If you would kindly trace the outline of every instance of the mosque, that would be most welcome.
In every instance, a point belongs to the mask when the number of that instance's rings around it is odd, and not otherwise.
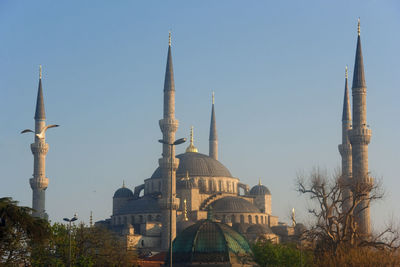
[[[260,182],[252,187],[243,183],[228,170],[218,159],[218,142],[215,106],[213,93],[212,102],[208,155],[200,153],[195,146],[193,139],[193,126],[190,133],[190,141],[185,153],[174,156],[174,149],[175,133],[178,127],[178,122],[175,118],[175,91],[170,38],[169,42],[164,89],[164,117],[160,121],[160,127],[163,133],[163,139],[168,144],[163,144],[163,156],[159,161],[159,166],[149,178],[144,179],[143,184],[138,185],[132,190],[123,185],[113,195],[113,210],[110,218],[96,223],[105,226],[121,234],[126,240],[128,248],[137,249],[147,249],[151,251],[161,251],[169,248],[168,238],[170,221],[172,221],[172,234],[174,238],[186,228],[202,220],[207,218],[207,210],[212,209],[214,220],[231,226],[249,240],[253,241],[260,236],[279,241],[295,235],[295,228],[279,222],[278,217],[273,215],[271,205],[272,196],[270,190]],[[171,187],[173,193],[173,205],[169,202]],[[169,218],[170,208],[172,208],[173,218]],[[171,175],[173,182],[171,186]]]
[[[180,250],[173,250],[185,262],[186,253],[192,253],[191,260],[199,257],[201,263],[212,254],[208,253],[193,254],[194,250],[204,248],[204,242],[215,241],[205,246],[214,248],[221,261],[232,260],[231,251],[245,254],[249,252],[248,241],[254,241],[262,236],[275,242],[296,241],[305,227],[301,224],[296,224],[294,218],[292,226],[279,222],[278,217],[273,215],[271,206],[272,196],[270,190],[260,182],[251,188],[236,177],[218,160],[218,142],[214,94],[212,102],[208,155],[199,153],[193,141],[193,127],[190,136],[190,142],[184,154],[175,155],[175,146],[185,141],[174,137],[180,123],[175,117],[175,91],[170,34],[164,86],[163,118],[158,122],[163,135],[162,144],[162,157],[158,159],[159,166],[151,176],[131,190],[124,185],[114,192],[112,216],[95,224],[102,225],[120,234],[125,242],[127,249],[134,249],[151,252],[167,251],[170,246],[170,241],[175,239],[176,245]],[[346,68],[342,123],[342,143],[338,147],[342,158],[342,180],[347,186],[342,189],[346,199],[350,199],[354,189],[352,184],[373,185],[373,180],[368,173],[368,146],[372,133],[366,122],[366,86],[362,53],[359,22],[357,44],[352,86],[353,108],[351,112],[347,70]],[[35,133],[35,138],[31,148],[34,158],[34,173],[29,182],[33,191],[32,206],[35,217],[48,218],[45,209],[45,193],[49,180],[45,174],[45,158],[49,148],[45,140],[46,130],[59,125],[46,125],[42,87],[40,70],[35,117],[35,130],[26,129],[20,133]],[[371,232],[371,223],[367,199],[356,207],[356,219],[360,233],[368,237]],[[213,219],[207,218],[211,210]],[[202,235],[207,235],[206,239],[201,239]],[[188,246],[193,249],[186,252]]]

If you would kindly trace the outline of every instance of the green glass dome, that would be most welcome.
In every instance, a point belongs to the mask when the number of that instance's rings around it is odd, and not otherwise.
[[[215,264],[224,263],[242,262],[244,258],[248,257],[251,253],[250,246],[244,237],[229,226],[225,224],[211,221],[207,219],[199,221],[195,224],[185,229],[173,242],[173,262],[179,264],[188,263],[211,263]]]

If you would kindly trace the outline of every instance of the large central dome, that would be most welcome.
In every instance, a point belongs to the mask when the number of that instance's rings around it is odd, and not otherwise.
[[[177,178],[186,177],[187,173],[188,173],[190,177],[202,176],[209,177],[233,177],[229,171],[223,164],[216,160],[206,155],[200,153],[192,152],[186,152],[186,153],[175,156],[180,160],[176,175]],[[161,170],[159,166],[150,178],[161,178]]]

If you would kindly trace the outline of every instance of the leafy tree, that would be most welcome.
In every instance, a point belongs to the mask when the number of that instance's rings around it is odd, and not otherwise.
[[[94,266],[133,266],[137,258],[135,253],[131,251],[127,251],[120,237],[107,229],[102,227],[87,227],[82,223],[77,226],[73,225],[71,228],[71,261],[73,266],[83,266],[87,267]],[[69,259],[69,227],[63,224],[56,223],[51,227],[52,233],[51,238],[44,245],[38,246],[32,257],[32,266],[67,266]]]
[[[254,260],[259,266],[264,267],[295,267],[312,266],[312,259],[310,251],[301,250],[297,248],[296,244],[291,243],[285,244],[274,244],[269,240],[264,238],[260,238],[252,247],[253,254]]]
[[[0,263],[6,265],[10,266],[28,263],[32,252],[33,244],[42,244],[50,235],[50,230],[48,221],[31,216],[32,208],[18,206],[18,202],[9,197],[5,197],[0,199]]]

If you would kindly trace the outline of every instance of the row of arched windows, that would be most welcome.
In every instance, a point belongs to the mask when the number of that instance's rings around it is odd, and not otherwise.
[[[242,214],[240,215],[241,216],[232,214],[233,215],[228,215],[224,214],[223,216],[222,214],[222,222],[227,223],[239,223],[239,221],[242,225],[243,223],[256,224],[268,224],[268,220],[267,216],[263,215],[247,215],[247,216]]]

